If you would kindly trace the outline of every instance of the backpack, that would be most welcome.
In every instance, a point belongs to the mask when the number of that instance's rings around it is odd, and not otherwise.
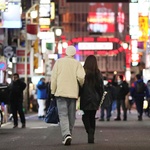
[[[144,94],[145,89],[145,85],[144,82],[137,82],[135,88],[137,94]]]

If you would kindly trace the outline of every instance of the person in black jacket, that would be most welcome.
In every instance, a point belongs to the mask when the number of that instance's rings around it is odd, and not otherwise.
[[[21,120],[22,126],[22,128],[25,128],[26,123],[25,116],[23,110],[23,92],[26,87],[26,84],[22,81],[19,79],[19,75],[18,73],[14,73],[13,76],[13,80],[11,84],[9,86],[9,91],[10,91],[9,95],[10,99],[10,103],[12,111],[14,123],[13,129],[14,128],[18,127],[18,120],[17,113],[18,111]]]
[[[121,119],[120,114],[121,116],[121,107],[122,105],[123,113],[123,120],[126,121],[127,119],[127,108],[125,102],[125,97],[129,92],[129,86],[127,82],[123,80],[123,75],[118,75],[117,78],[116,92],[117,106],[117,118],[116,116],[115,121],[120,121]]]
[[[115,94],[114,90],[115,92],[114,86],[112,86],[111,82],[107,81],[106,77],[104,77],[104,89],[107,93],[110,100],[110,104],[107,106],[106,106],[102,104],[101,106],[100,113],[100,117],[99,121],[104,121],[105,120],[104,116],[105,118],[105,109],[106,111],[106,117],[107,121],[110,121],[112,107],[112,103],[115,98],[114,99],[115,95]]]
[[[148,97],[147,98],[149,97],[149,93],[147,87],[147,86],[143,81],[142,76],[139,74],[137,74],[135,78],[136,80],[131,86],[130,93],[132,97],[133,97],[135,102],[138,115],[138,121],[142,121],[143,111],[143,105],[144,97]],[[138,84],[141,84],[142,86],[142,87],[140,86],[138,90]]]
[[[104,91],[103,80],[102,74],[98,68],[96,57],[93,55],[89,55],[85,61],[84,67],[86,75],[85,76],[85,81],[82,88],[80,99],[80,109],[83,110],[82,120],[86,131],[88,135],[88,143],[94,143],[94,136],[96,123],[95,120],[96,111],[99,109],[100,101],[102,97]]]

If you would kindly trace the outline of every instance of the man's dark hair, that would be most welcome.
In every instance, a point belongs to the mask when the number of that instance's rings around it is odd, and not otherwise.
[[[19,74],[18,73],[14,73],[13,76],[17,76],[19,79]]]
[[[139,74],[137,74],[136,77],[138,80],[141,79],[141,75]]]
[[[123,79],[123,75],[119,75],[119,77],[122,81]]]

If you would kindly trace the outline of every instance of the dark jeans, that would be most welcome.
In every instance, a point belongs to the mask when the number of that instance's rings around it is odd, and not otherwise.
[[[123,113],[123,119],[126,120],[127,118],[127,110],[125,102],[125,99],[121,100],[122,99],[117,99],[117,118],[120,118],[121,112],[121,107],[122,105]]]
[[[143,113],[143,105],[144,97],[143,96],[139,96],[135,98],[135,101],[136,107],[139,117],[142,117]]]
[[[106,117],[108,120],[111,116],[111,106],[106,108],[102,106],[101,107],[101,119],[104,119],[105,113],[105,109],[106,111]]]
[[[19,101],[15,102],[17,101],[14,102],[14,100],[12,104],[11,102],[11,107],[14,121],[14,125],[18,125],[18,118],[17,113],[18,111],[21,121],[22,124],[25,124],[25,116],[23,110],[23,106],[22,101],[17,102]]]
[[[95,132],[96,121],[95,120],[96,110],[84,110],[84,114],[82,115],[82,119],[85,129],[87,133],[91,130],[93,130]]]

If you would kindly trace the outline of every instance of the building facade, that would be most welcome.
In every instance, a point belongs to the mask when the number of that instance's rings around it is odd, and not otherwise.
[[[127,3],[73,3],[69,3],[65,1],[67,0],[59,0],[59,25],[63,27],[64,29],[64,35],[67,41],[69,41],[75,38],[83,37],[110,38],[117,38],[123,42],[127,41],[126,40],[125,38],[127,34],[128,36],[129,14],[129,4]],[[126,51],[124,50],[116,54],[113,54],[106,49],[104,54],[103,52],[103,54],[98,51],[103,51],[103,49],[92,49],[93,53],[90,54],[95,54],[97,57],[99,67],[101,71],[107,74],[107,76],[112,76],[113,72],[116,71],[119,73],[123,74],[125,73],[126,63]],[[87,52],[86,54],[82,53],[77,58],[81,61],[85,62],[84,61],[86,58],[90,53]],[[113,44],[113,49],[117,49],[118,45],[114,43]],[[77,47],[78,43],[72,43]]]

